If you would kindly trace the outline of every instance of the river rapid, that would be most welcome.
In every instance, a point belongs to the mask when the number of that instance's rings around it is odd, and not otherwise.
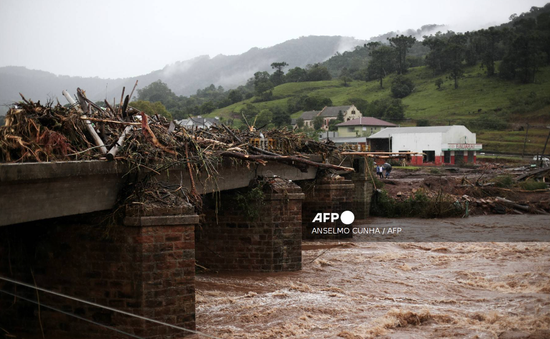
[[[357,235],[352,239],[341,241],[303,241],[303,270],[295,272],[265,273],[203,273],[196,276],[196,296],[197,330],[221,338],[432,338],[550,338],[550,242],[370,242],[367,235]],[[549,216],[498,216],[493,215],[460,219],[432,220],[370,218],[368,222],[356,223],[358,227],[393,227],[419,223],[437,228],[449,222],[455,227],[469,228],[473,225],[510,228],[535,226],[548,237]]]

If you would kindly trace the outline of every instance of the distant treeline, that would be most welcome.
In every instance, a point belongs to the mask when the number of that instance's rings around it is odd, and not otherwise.
[[[138,100],[145,102],[160,102],[171,115],[176,119],[210,113],[217,108],[222,108],[246,99],[254,98],[253,103],[273,100],[273,87],[290,82],[321,81],[330,80],[336,77],[345,85],[350,81],[379,81],[381,87],[384,87],[384,79],[391,74],[401,75],[392,85],[392,96],[398,99],[406,96],[413,90],[414,84],[405,77],[410,67],[425,66],[432,70],[434,77],[443,76],[453,80],[455,89],[459,86],[465,67],[480,64],[488,77],[497,76],[507,80],[528,83],[536,81],[536,75],[540,67],[550,64],[550,3],[542,7],[532,7],[530,12],[511,16],[510,22],[497,27],[462,33],[448,32],[425,36],[419,41],[411,35],[398,35],[387,37],[386,41],[376,41],[357,47],[352,51],[337,54],[323,63],[309,65],[304,68],[296,67],[286,70],[290,65],[283,61],[271,63],[273,73],[265,72],[258,72],[243,85],[227,91],[220,86],[211,85],[188,97],[175,95],[166,84],[159,80],[138,91]],[[294,112],[328,103],[324,97],[317,100],[318,105],[312,104],[305,97],[289,101],[288,112],[276,112],[285,116],[284,121]],[[380,116],[373,105],[373,110]]]

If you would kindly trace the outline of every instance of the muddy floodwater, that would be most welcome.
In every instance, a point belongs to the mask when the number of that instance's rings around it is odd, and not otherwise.
[[[485,338],[550,338],[550,243],[544,242],[367,242],[364,234],[345,241],[311,241],[303,243],[303,270],[295,272],[269,273],[204,273],[196,276],[197,330],[221,338]],[[546,216],[497,216],[493,215],[460,219],[431,220],[409,219],[370,219],[365,225],[393,226],[420,223],[438,227],[448,222],[467,227],[477,224],[507,227],[550,226],[550,218]],[[537,232],[549,232],[542,227]]]

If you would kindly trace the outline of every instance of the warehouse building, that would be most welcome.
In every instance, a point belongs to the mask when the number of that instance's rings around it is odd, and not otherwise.
[[[386,128],[368,137],[367,141],[370,151],[387,152],[417,152],[422,154],[410,156],[407,162],[411,165],[449,165],[469,163],[475,163],[476,159],[476,152],[482,150],[482,145],[476,142],[476,134],[469,131],[465,126],[459,125],[447,126],[409,127]]]

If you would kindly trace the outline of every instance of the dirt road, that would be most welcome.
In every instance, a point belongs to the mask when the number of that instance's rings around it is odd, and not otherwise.
[[[366,242],[363,235],[348,241],[303,242],[303,270],[298,272],[280,273],[201,274],[196,277],[198,330],[223,338],[499,338],[550,338],[550,243],[537,242],[511,243],[485,242],[430,242],[378,243]],[[457,223],[466,222],[484,224],[489,220],[511,226],[510,216],[482,216],[465,219],[452,219]],[[518,216],[523,224],[550,224],[547,216]],[[374,218],[368,225],[384,224],[389,220]],[[423,220],[437,227],[442,220]],[[406,224],[408,219],[400,219],[401,223]]]

